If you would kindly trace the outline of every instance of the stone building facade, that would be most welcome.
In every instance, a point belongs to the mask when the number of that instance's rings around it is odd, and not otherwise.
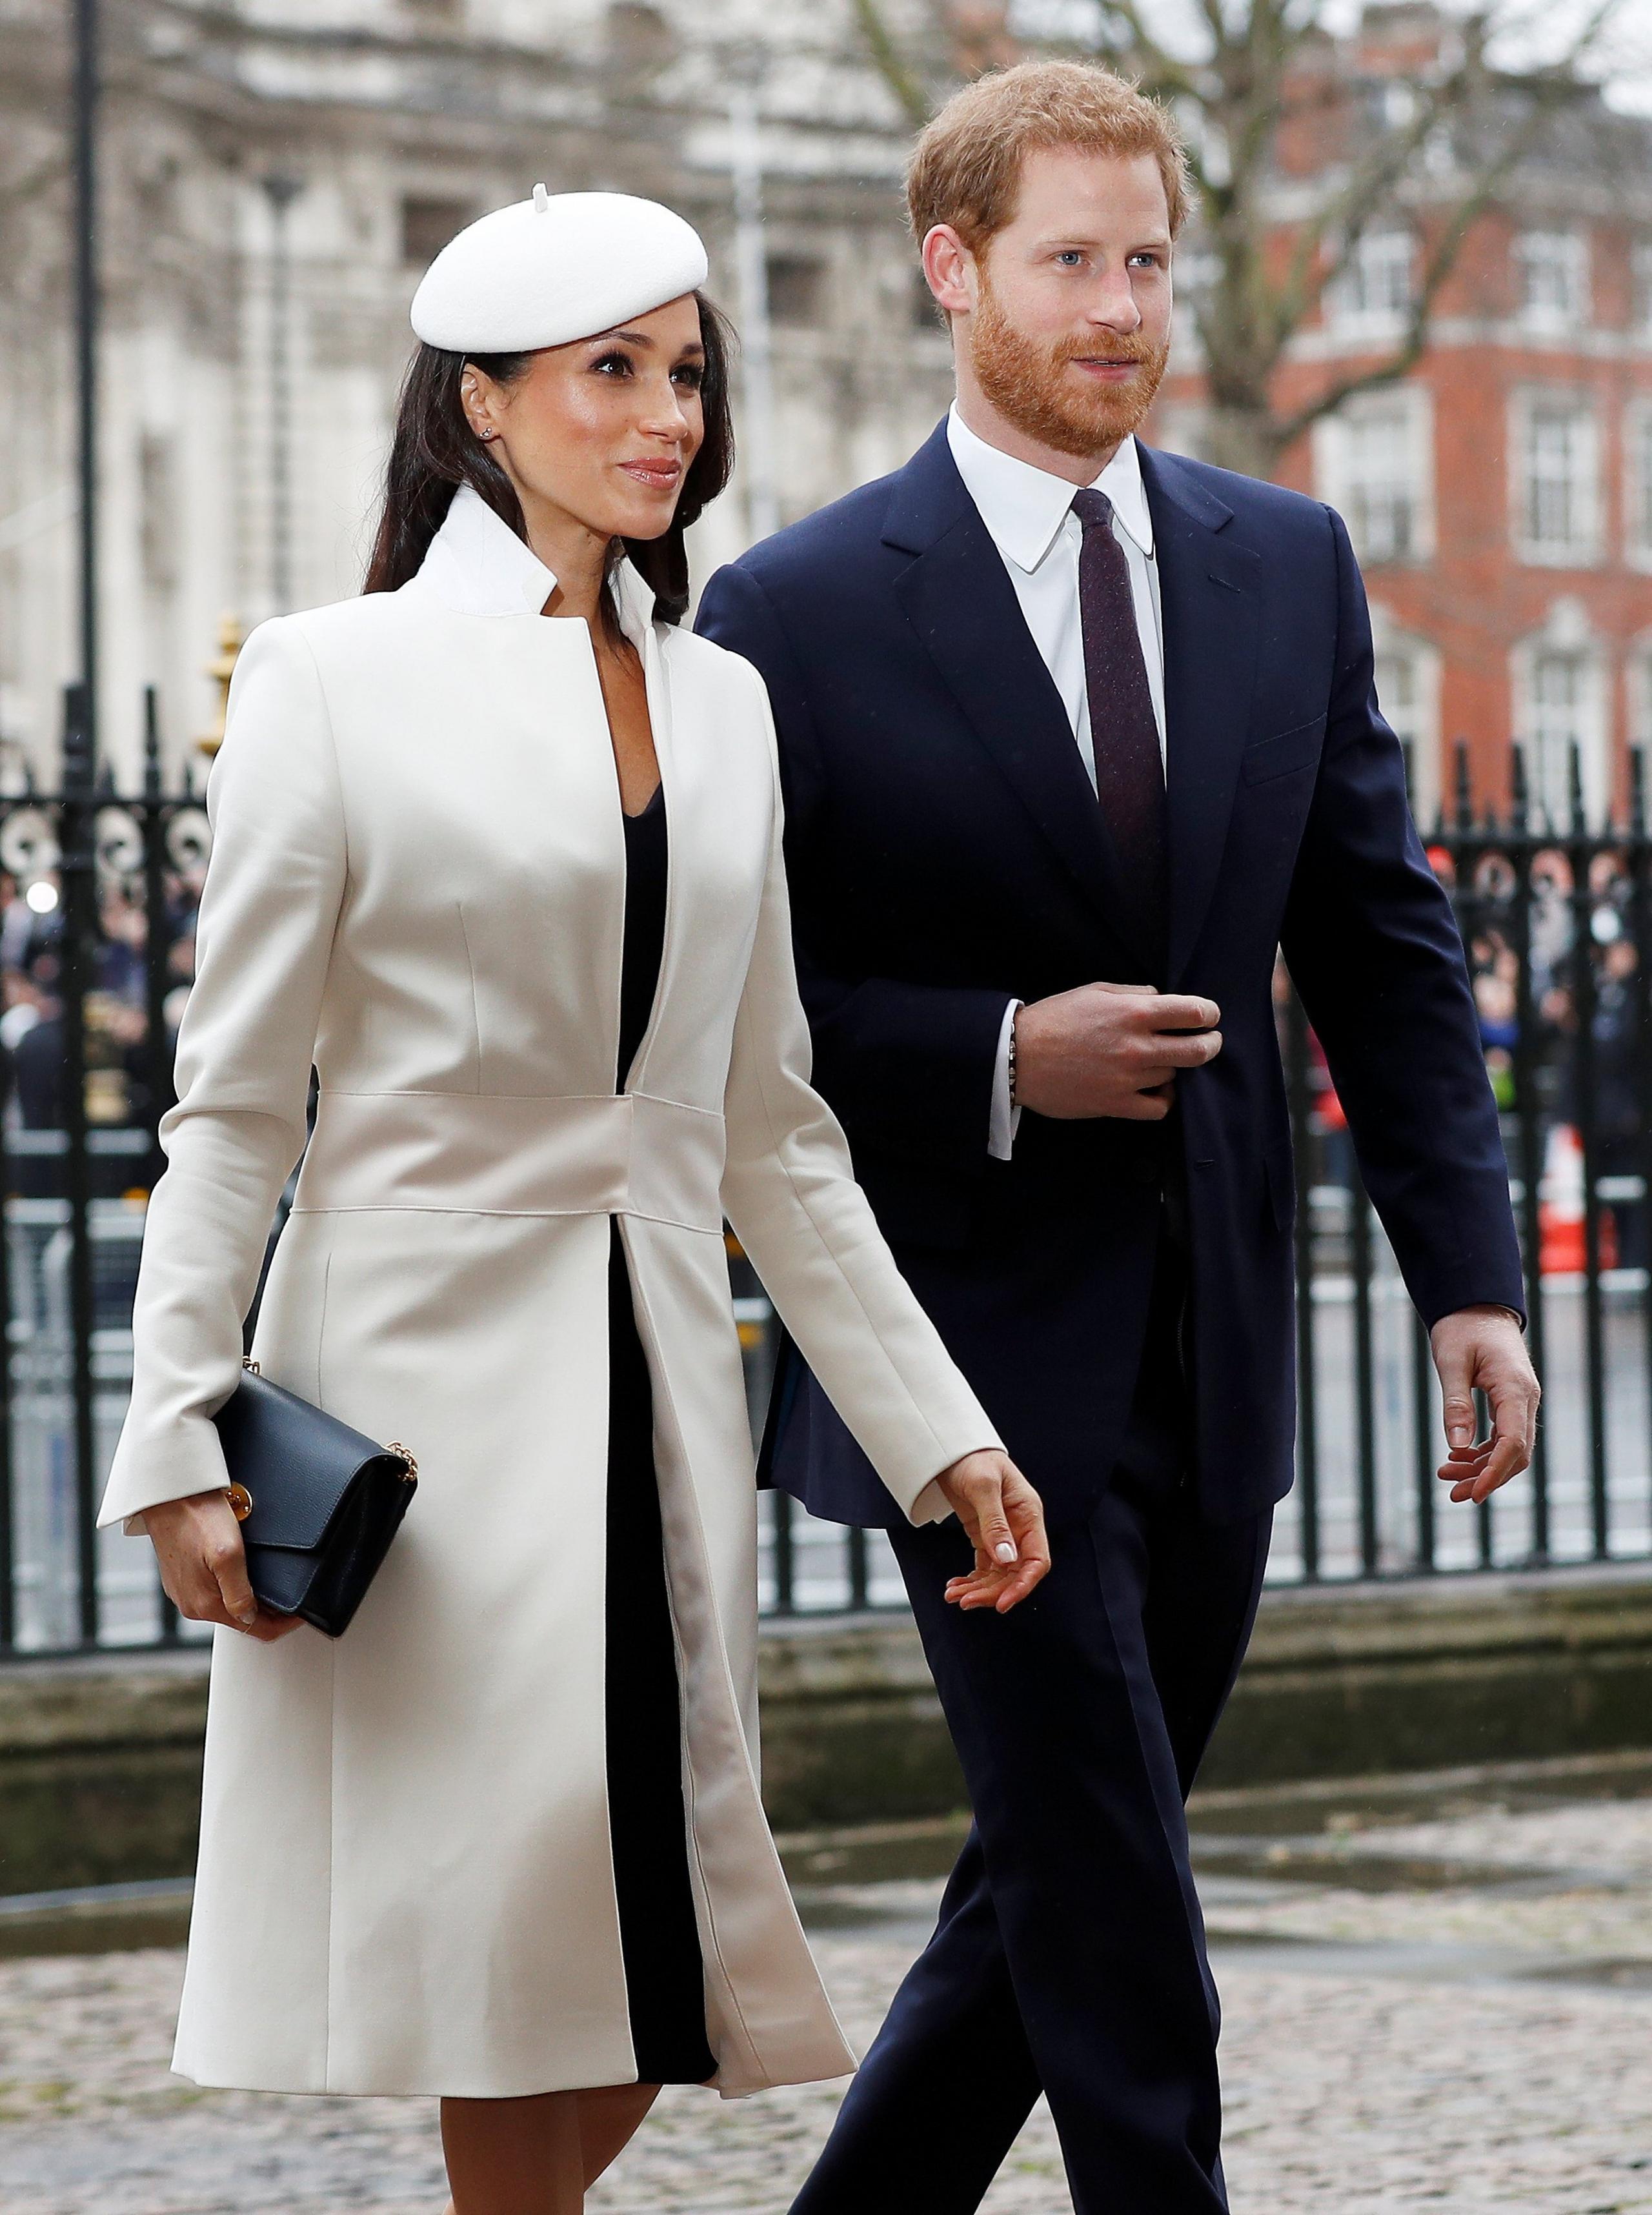
[[[696,533],[700,574],[758,533],[895,464],[926,434],[949,395],[949,356],[904,231],[899,181],[909,129],[861,40],[851,0],[126,0],[106,9],[101,557],[103,750],[124,781],[137,771],[144,684],[157,685],[167,753],[178,762],[215,720],[219,626],[348,594],[360,579],[418,273],[455,228],[532,184],[636,189],[679,205],[708,237],[714,289],[743,329],[740,474]],[[1456,740],[1467,740],[1477,794],[1506,797],[1510,734],[1525,739],[1536,800],[1562,815],[1574,742],[1591,813],[1626,803],[1630,745],[1652,743],[1652,126],[1594,102],[1582,102],[1506,182],[1471,235],[1414,370],[1351,402],[1284,456],[1280,474],[1345,512],[1368,575],[1385,704],[1409,746],[1419,814],[1449,799]],[[66,0],[0,0],[0,783],[28,760],[48,775],[77,647]],[[1393,347],[1431,236],[1461,192],[1464,161],[1447,139],[1416,164],[1403,199],[1287,353],[1278,396],[1286,408]],[[1373,8],[1331,56],[1363,114],[1381,115],[1426,64],[1441,20],[1418,0]],[[1184,305],[1177,349],[1150,436],[1198,451],[1202,368]],[[1336,181],[1336,144],[1287,132],[1280,141],[1280,222]],[[891,0],[884,12],[917,52],[933,46],[933,0]],[[1178,284],[1198,281],[1199,240],[1181,252]]]
[[[742,474],[697,531],[701,574],[768,521],[789,518],[902,458],[933,424],[949,393],[948,343],[919,297],[899,198],[906,132],[883,83],[856,55],[851,0],[702,0],[692,11],[612,0],[129,0],[107,10],[102,145],[101,720],[105,755],[124,782],[138,768],[144,685],[157,686],[167,753],[181,760],[217,712],[211,663],[221,625],[349,594],[359,581],[398,379],[411,348],[406,310],[421,267],[455,228],[532,186],[629,189],[672,200],[703,230],[713,255],[712,289],[747,333]],[[76,673],[75,419],[69,300],[71,221],[64,0],[0,0],[0,775],[54,758],[63,684]],[[767,375],[755,291],[766,282]]]

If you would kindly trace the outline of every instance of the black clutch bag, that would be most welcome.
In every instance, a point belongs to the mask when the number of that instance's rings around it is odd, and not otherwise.
[[[416,1489],[417,1466],[413,1455],[397,1443],[384,1447],[310,1403],[265,1379],[249,1361],[238,1387],[215,1418],[230,1479],[229,1500],[242,1525],[249,1580],[260,1604],[275,1613],[297,1614],[332,1637],[342,1635],[384,1557]]]

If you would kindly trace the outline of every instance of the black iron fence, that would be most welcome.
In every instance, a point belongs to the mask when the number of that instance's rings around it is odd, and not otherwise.
[[[1299,1484],[1280,1516],[1272,1574],[1283,1580],[1344,1579],[1652,1555],[1652,850],[1638,755],[1622,824],[1588,828],[1575,768],[1573,820],[1558,827],[1526,807],[1518,749],[1508,814],[1476,813],[1460,763],[1456,808],[1428,840],[1436,871],[1451,890],[1469,949],[1487,1065],[1498,1097],[1526,1271],[1532,1347],[1546,1387],[1545,1420],[1533,1469],[1483,1510],[1443,1505],[1436,1477],[1440,1421],[1427,1343],[1364,1193],[1330,1074],[1282,971],[1277,997],[1299,1168]],[[0,1295],[8,1345],[0,1370],[0,1654],[163,1644],[201,1635],[175,1619],[157,1588],[148,1548],[95,1528],[95,1509],[130,1387],[132,1302],[147,1195],[160,1167],[156,1128],[171,1098],[173,1043],[193,969],[194,916],[210,839],[200,795],[163,788],[152,699],[142,792],[126,795],[89,775],[83,721],[71,695],[60,792],[0,795],[0,1189],[5,1193]],[[820,1525],[783,1498],[762,1501],[764,1606],[777,1613],[900,1604],[900,1584],[882,1536]],[[737,1252],[731,1261],[754,1415],[766,1397],[771,1336],[762,1290]]]
[[[1652,1556],[1652,862],[1643,755],[1635,752],[1622,819],[1593,829],[1586,820],[1578,759],[1571,760],[1569,820],[1559,825],[1530,801],[1522,749],[1511,749],[1508,810],[1477,810],[1459,747],[1452,808],[1425,837],[1437,875],[1451,892],[1470,958],[1487,1067],[1497,1097],[1525,1265],[1530,1341],[1546,1397],[1533,1467],[1482,1508],[1452,1506],[1434,1474],[1444,1451],[1440,1411],[1428,1341],[1364,1190],[1328,1069],[1281,965],[1276,1004],[1297,1156],[1299,1484],[1278,1516],[1269,1574],[1280,1582],[1368,1578]],[[765,1604],[780,1612],[900,1602],[900,1582],[881,1535],[841,1532],[777,1500],[765,1560]]]

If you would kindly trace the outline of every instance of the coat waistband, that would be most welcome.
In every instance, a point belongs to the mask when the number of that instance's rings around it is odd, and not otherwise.
[[[411,1092],[364,1094],[323,1090],[294,1200],[295,1212],[397,1209],[537,1215],[629,1214],[714,1233],[722,1229],[720,1188],[726,1150],[722,1115],[640,1093],[581,1097]]]

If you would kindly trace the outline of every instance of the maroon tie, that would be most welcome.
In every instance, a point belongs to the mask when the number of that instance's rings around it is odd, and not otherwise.
[[[1168,931],[1168,842],[1165,782],[1158,727],[1137,624],[1127,560],[1112,529],[1114,507],[1107,494],[1093,488],[1078,491],[1071,505],[1084,530],[1079,555],[1079,598],[1090,718],[1099,804],[1117,859],[1121,880],[1137,934],[1151,954],[1155,977],[1164,965]]]

